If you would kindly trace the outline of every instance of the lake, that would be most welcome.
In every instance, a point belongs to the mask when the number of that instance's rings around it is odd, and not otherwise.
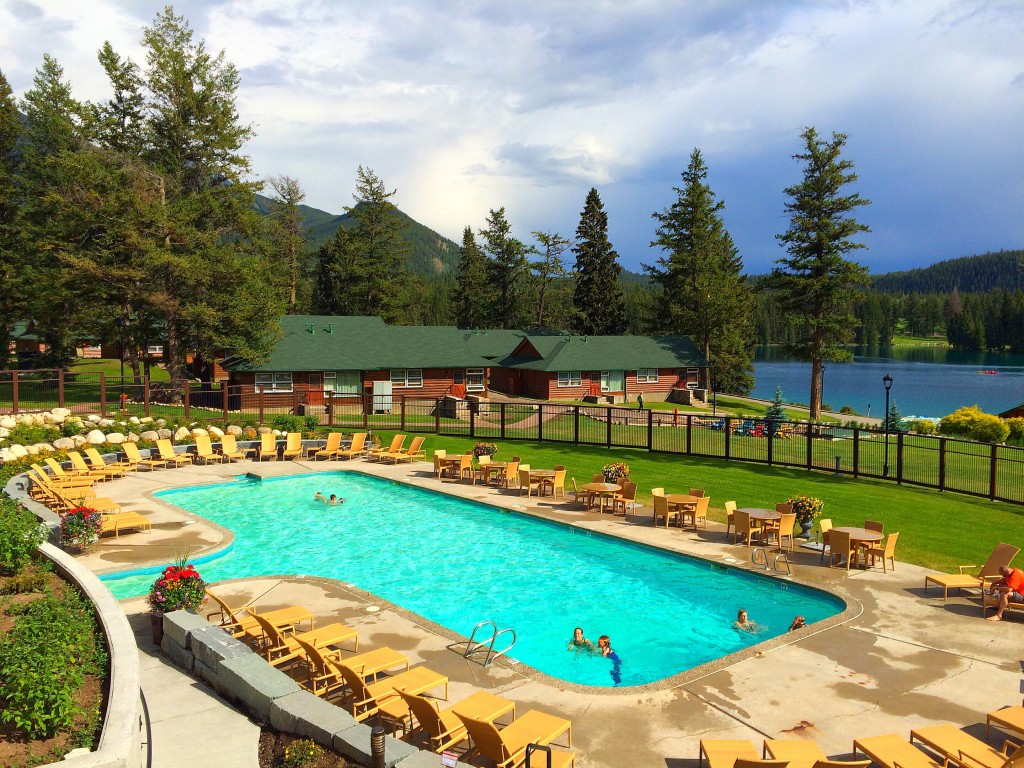
[[[825,363],[823,402],[836,411],[847,404],[859,413],[881,418],[884,410],[885,394],[882,379],[888,373],[893,379],[889,402],[895,402],[903,416],[941,417],[964,405],[977,405],[986,412],[999,413],[1024,402],[1024,355],[954,351],[943,347],[903,346],[886,349],[863,347],[852,348],[854,359],[852,363]],[[777,386],[782,386],[785,401],[808,403],[809,397],[811,364],[785,358],[778,347],[759,347],[755,357],[756,384],[751,396],[768,399],[773,397]],[[980,370],[995,370],[996,375],[979,373]]]

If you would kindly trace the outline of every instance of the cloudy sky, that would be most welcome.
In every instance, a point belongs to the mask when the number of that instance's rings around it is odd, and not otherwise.
[[[530,243],[533,230],[573,235],[587,191],[596,186],[608,210],[610,235],[627,269],[655,259],[651,213],[670,205],[693,147],[701,148],[710,170],[709,183],[726,205],[724,217],[751,273],[766,272],[781,254],[774,236],[786,229],[783,189],[799,180],[800,133],[805,126],[848,134],[846,154],[860,176],[855,190],[873,202],[857,215],[872,229],[858,258],[875,273],[1024,244],[1024,0],[628,0],[549,1],[339,0],[188,0],[175,5],[213,50],[222,50],[243,74],[238,109],[258,134],[246,148],[258,177],[286,174],[300,179],[310,205],[336,213],[351,202],[356,166],[370,166],[397,194],[395,202],[412,217],[458,242],[465,225],[482,228],[489,209],[504,206],[516,236]],[[162,3],[134,0],[0,0],[0,65],[18,97],[27,89],[45,51],[61,62],[79,100],[101,100],[109,93],[95,55],[104,40],[141,63],[139,38]]]

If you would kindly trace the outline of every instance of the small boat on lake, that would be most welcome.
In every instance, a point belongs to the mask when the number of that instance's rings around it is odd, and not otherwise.
[[[988,369],[990,370],[979,370],[976,372],[980,374],[991,375],[997,375],[999,371]]]

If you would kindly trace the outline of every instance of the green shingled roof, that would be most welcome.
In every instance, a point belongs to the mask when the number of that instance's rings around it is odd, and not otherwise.
[[[640,368],[663,368],[708,367],[709,363],[687,336],[581,336],[527,335],[527,339],[540,354],[540,358],[523,355],[508,356],[498,363],[503,367],[549,371],[634,370]]]

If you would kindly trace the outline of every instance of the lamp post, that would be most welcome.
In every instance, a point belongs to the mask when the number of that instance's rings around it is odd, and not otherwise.
[[[889,477],[889,398],[893,380],[888,373],[883,378],[883,383],[885,391],[885,404],[884,419],[885,441],[883,477]]]

